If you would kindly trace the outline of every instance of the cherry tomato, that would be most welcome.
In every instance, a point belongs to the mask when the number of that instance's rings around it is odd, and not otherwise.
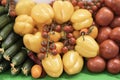
[[[100,27],[98,34],[97,39],[96,39],[98,43],[100,43],[104,41],[109,38],[109,36],[112,30],[110,27]]]
[[[42,71],[42,67],[39,65],[35,64],[32,68],[31,70],[31,74],[33,78],[39,78],[41,75]]]

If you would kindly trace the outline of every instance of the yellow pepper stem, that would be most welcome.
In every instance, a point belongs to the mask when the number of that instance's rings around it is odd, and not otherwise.
[[[87,34],[90,34],[94,28],[95,27],[91,26],[88,31]]]

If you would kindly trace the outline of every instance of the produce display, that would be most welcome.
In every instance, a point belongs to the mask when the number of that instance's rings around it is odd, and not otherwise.
[[[98,73],[102,72],[106,70],[108,72],[112,74],[116,74],[120,73],[120,35],[120,0],[90,0],[92,1],[86,0],[53,0],[50,4],[46,3],[37,3],[32,0],[19,0],[16,4],[14,0],[0,0],[0,73],[6,72],[10,70],[11,75],[15,75],[22,74],[26,76],[30,76],[34,79],[35,78],[41,78],[47,75],[54,78],[58,78],[64,73],[70,76],[81,73],[84,67],[85,68],[92,73]]]

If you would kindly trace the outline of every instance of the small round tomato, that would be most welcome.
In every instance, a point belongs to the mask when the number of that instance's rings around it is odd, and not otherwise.
[[[104,59],[102,57],[98,56],[95,57],[91,58],[90,57],[87,61],[87,67],[89,71],[98,73],[104,71],[105,67],[106,67],[106,63]]]
[[[33,78],[39,78],[41,75],[42,71],[42,67],[39,65],[35,64],[32,68],[31,70],[31,74]]]
[[[111,33],[112,29],[108,26],[104,27],[100,27],[99,30],[98,35],[96,39],[98,43],[101,43],[106,40],[110,38],[109,37]]]
[[[117,27],[113,28],[110,35],[109,34],[110,38],[111,39],[117,42],[120,42],[120,33],[119,35],[120,31],[120,27]]]
[[[110,39],[108,39],[106,40],[101,43],[100,42],[99,49],[100,47],[99,52],[100,54],[99,55],[105,59],[107,60],[111,59],[115,57],[117,57],[117,56],[119,53],[119,46],[115,43],[116,42]]]

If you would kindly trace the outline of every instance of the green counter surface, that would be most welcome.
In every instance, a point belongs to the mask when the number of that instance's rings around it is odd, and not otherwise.
[[[1,73],[0,76],[0,80],[120,80],[120,74],[111,74],[106,71],[105,71],[101,73],[93,73],[89,72],[85,67],[82,71],[83,72],[77,73],[79,74],[73,75],[72,76],[65,74],[67,73],[63,73],[59,78],[52,78],[48,76],[47,76],[44,78],[35,79],[33,78],[29,75],[30,76],[24,76],[23,74],[15,75],[17,76],[12,76],[10,73],[10,71],[4,72],[6,73]]]

